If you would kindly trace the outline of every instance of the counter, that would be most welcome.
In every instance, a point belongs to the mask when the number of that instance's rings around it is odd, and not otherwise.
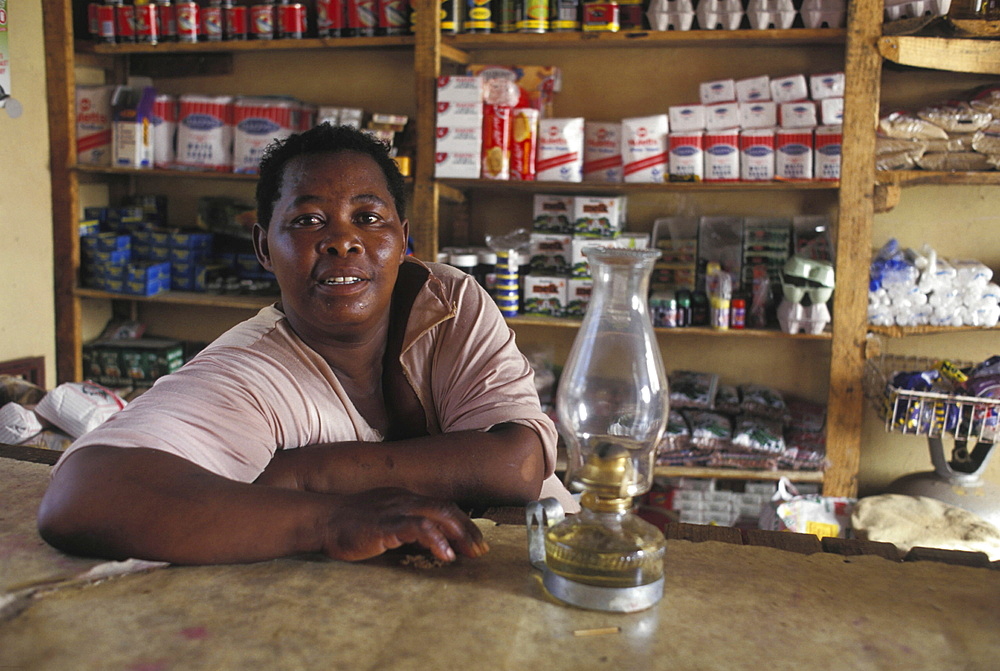
[[[33,519],[47,480],[49,465],[0,458],[0,669],[117,669],[151,671],[203,669],[563,669],[947,669],[1000,669],[1000,570],[986,562],[979,566],[887,559],[882,544],[821,543],[814,537],[772,532],[744,535],[737,530],[679,525],[668,527],[665,598],[653,608],[635,615],[588,612],[557,603],[543,591],[539,573],[528,564],[525,526],[477,519],[492,549],[485,558],[420,569],[398,553],[355,564],[308,556],[244,565],[154,568],[96,581],[83,575],[92,569],[122,566],[61,555],[38,538]]]

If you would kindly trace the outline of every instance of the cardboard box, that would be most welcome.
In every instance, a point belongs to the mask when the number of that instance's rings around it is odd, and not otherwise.
[[[94,165],[110,165],[112,156],[112,120],[111,97],[114,86],[77,86],[75,109],[77,162],[81,164]]]
[[[529,274],[525,279],[524,314],[538,314],[559,317],[564,316],[567,300],[567,286],[568,278],[561,276],[553,276]]]
[[[111,102],[112,112],[112,165],[116,167],[139,168],[153,168],[153,132],[152,123],[153,111],[156,94],[152,87],[139,87],[117,86],[112,94]]]
[[[573,208],[572,219],[574,227],[573,233],[575,237],[598,238],[614,238],[623,230],[625,222],[626,198],[622,196],[575,196],[573,202]]]
[[[532,229],[537,232],[558,233],[572,233],[574,229],[574,197],[566,195],[535,194],[533,201],[533,218]]]
[[[151,386],[156,379],[179,369],[184,363],[184,343],[175,339],[143,339],[101,341],[84,345],[83,352],[85,374],[93,381],[103,385],[117,387],[131,385],[142,387]]]

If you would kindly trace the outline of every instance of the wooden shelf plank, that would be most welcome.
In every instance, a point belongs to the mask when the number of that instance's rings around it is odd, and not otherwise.
[[[706,478],[746,480],[769,480],[778,481],[784,476],[793,482],[822,483],[825,475],[822,471],[790,471],[784,470],[768,471],[737,469],[655,466],[654,475],[658,477],[675,477]]]
[[[929,171],[923,170],[885,170],[876,172],[876,181],[880,184],[908,186],[931,184],[950,185],[1000,185],[1000,172],[986,171],[962,172]]]
[[[882,36],[877,43],[880,55],[887,60],[904,65],[915,67],[956,72],[990,74],[1000,74],[1000,52],[995,41],[986,40],[907,36]]]
[[[658,327],[653,329],[658,333],[677,335],[749,338],[810,340],[831,340],[831,333],[825,332],[818,334],[790,334],[774,329],[716,329],[708,327],[696,327],[668,328]],[[541,315],[520,315],[507,319],[507,323],[515,328],[519,326],[533,326],[549,328],[578,329],[583,321],[576,319],[552,317]]]
[[[869,332],[874,334],[892,338],[899,338],[922,335],[945,334],[950,334],[968,332],[995,332],[1000,331],[1000,327],[987,328],[971,326],[962,326],[958,327],[948,326],[915,326],[911,327],[893,326],[878,326],[870,325],[868,328]]]
[[[584,46],[588,48],[640,48],[680,46],[722,46],[755,47],[828,44],[843,44],[846,39],[846,31],[842,29],[790,29],[786,30],[733,30],[652,31],[598,32],[564,32],[537,34],[479,34],[445,35],[442,40],[447,44],[467,49],[523,49],[528,48],[551,49],[568,48]]]
[[[81,165],[73,166],[72,169],[82,174],[90,174],[102,176],[145,177],[193,179],[215,179],[245,181],[256,181],[259,175],[255,174],[226,172],[183,170],[153,169],[119,168],[109,166]]]
[[[116,293],[79,287],[74,292],[76,296],[83,298],[182,305],[201,307],[228,308],[251,310],[258,310],[276,301],[278,296],[203,293],[199,292],[168,291],[152,296],[142,296]]]
[[[415,38],[411,35],[399,36],[354,37],[348,38],[319,38],[229,41],[188,43],[180,42],[163,42],[156,44],[106,44],[83,40],[76,40],[74,47],[78,53],[90,53],[110,55],[149,54],[222,53],[265,51],[313,50],[326,49],[369,49],[414,48]]]
[[[501,180],[462,179],[452,179],[437,180],[455,189],[463,191],[471,190],[515,192],[577,193],[599,191],[604,194],[621,194],[670,191],[687,192],[695,191],[729,193],[739,191],[803,191],[824,190],[831,191],[839,189],[839,181],[804,181],[718,182],[616,183],[588,182],[517,181]]]

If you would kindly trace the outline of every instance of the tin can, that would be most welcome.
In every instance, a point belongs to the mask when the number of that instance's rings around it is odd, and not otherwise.
[[[108,4],[103,4],[98,7],[98,41],[105,43],[112,43],[116,42],[116,10],[114,5]]]
[[[120,2],[116,4],[115,13],[115,21],[116,41],[119,43],[135,43],[135,21],[134,6]]]
[[[100,36],[100,26],[99,11],[100,3],[96,2],[91,2],[87,4],[88,18],[88,33],[91,39],[97,40]]]
[[[278,6],[278,36],[285,39],[301,39],[305,36],[307,28],[307,18],[305,5],[298,3],[284,3]]]
[[[157,18],[157,6],[147,0],[137,0],[135,7],[135,23],[136,41],[142,43],[155,44],[159,42],[159,35],[158,30],[159,26]]]
[[[221,3],[217,1],[205,7],[201,8],[200,15],[201,35],[204,40],[214,42],[223,40],[223,15]]]
[[[468,33],[489,33],[493,32],[495,25],[492,16],[491,0],[465,0],[465,18],[463,24],[463,32]]]
[[[346,5],[344,0],[316,0],[317,26],[317,33],[319,37],[343,37],[346,29]]]
[[[463,0],[440,0],[440,28],[442,33],[449,34],[457,34],[461,27],[461,19],[463,4]]]
[[[619,6],[617,2],[589,2],[584,4],[583,11],[582,28],[583,32],[616,32],[620,29],[619,16]]]
[[[377,6],[377,0],[347,0],[347,36],[374,36],[378,25]]]
[[[549,27],[549,7],[548,0],[523,0],[522,9],[518,22],[518,32],[525,33],[543,33],[548,31]]]
[[[171,0],[156,0],[157,10],[158,34],[160,41],[177,41],[177,28],[176,9]]]
[[[248,32],[248,14],[246,6],[228,4],[224,4],[224,39],[236,41],[241,40],[246,40]]]
[[[250,9],[250,36],[252,39],[263,40],[273,39],[275,30],[276,20],[276,10],[274,4],[269,2],[252,5]]]
[[[638,31],[643,29],[644,25],[643,21],[644,17],[642,0],[618,0],[619,10],[619,25],[621,31]]]
[[[495,27],[495,32],[502,33],[512,33],[517,32],[517,23],[520,10],[521,0],[493,0],[491,11]]]
[[[378,0],[378,24],[377,33],[381,35],[402,35],[410,32],[410,7],[409,0]]]
[[[550,0],[549,12],[550,20],[550,30],[556,32],[579,31],[581,26],[581,5],[580,0]]]
[[[176,10],[177,30],[178,40],[182,42],[197,42],[199,37],[199,8],[196,2],[189,0],[182,0],[176,4]]]

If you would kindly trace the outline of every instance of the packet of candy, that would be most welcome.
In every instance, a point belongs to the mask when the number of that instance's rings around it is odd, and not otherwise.
[[[669,374],[670,400],[670,406],[676,408],[690,408],[713,409],[719,381],[719,377],[715,374],[683,370],[679,370]]]

